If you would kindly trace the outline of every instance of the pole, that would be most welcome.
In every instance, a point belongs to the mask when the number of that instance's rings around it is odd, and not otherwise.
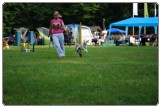
[[[133,17],[134,19],[134,15],[138,15],[138,3],[133,3]],[[134,25],[133,27],[133,36],[134,34]]]
[[[81,21],[80,23],[80,33],[79,40],[79,44],[82,44],[82,40],[81,42],[82,36],[81,38],[82,34],[82,31],[81,33],[82,27]]]
[[[79,43],[82,47],[82,23],[80,21],[80,34],[79,39]],[[80,57],[82,57],[82,48],[80,48]]]
[[[133,34],[131,35],[134,35],[134,25],[133,28]],[[134,15],[133,16],[134,18]]]
[[[154,5],[155,15],[156,18],[157,11],[156,6],[156,2]]]
[[[21,52],[21,47],[22,49],[21,44],[22,32],[22,26],[20,29],[20,41],[19,39],[20,43],[20,50]]]
[[[103,30],[105,27],[105,19],[103,19]]]
[[[34,48],[35,42],[33,44],[33,50],[32,50],[34,53]]]
[[[132,35],[134,35],[134,25],[133,27],[133,31]],[[134,17],[134,11],[133,13],[133,19]]]
[[[148,7],[147,3],[144,3],[144,17],[149,17],[148,11]],[[144,34],[146,34],[146,26],[144,26]]]

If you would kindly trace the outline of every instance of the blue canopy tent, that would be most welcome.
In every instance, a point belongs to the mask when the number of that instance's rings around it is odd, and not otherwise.
[[[155,31],[155,34],[157,34],[158,19],[158,17],[133,17],[131,18],[130,18],[120,21],[113,23],[112,22],[109,26],[110,30],[113,26],[121,26],[125,27],[126,35],[128,35],[128,27],[138,27],[139,29],[138,35],[140,39],[140,36],[142,27],[154,27]],[[110,37],[110,32],[109,35]]]
[[[114,28],[110,28],[112,29],[108,29],[107,32],[110,33],[125,33],[126,31],[120,29]]]
[[[106,29],[107,33],[118,33],[119,34],[126,33],[126,31],[116,28],[112,28],[107,30]],[[113,43],[114,39],[113,37],[109,36],[108,37],[108,43]]]

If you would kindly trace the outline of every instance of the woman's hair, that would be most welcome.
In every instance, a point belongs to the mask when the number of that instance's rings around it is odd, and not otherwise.
[[[58,11],[55,11],[53,14],[53,16],[58,15],[59,18],[63,17],[60,15]]]

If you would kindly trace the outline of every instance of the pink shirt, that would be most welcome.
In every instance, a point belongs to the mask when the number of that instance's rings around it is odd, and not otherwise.
[[[64,33],[63,32],[62,26],[63,20],[61,19],[56,19],[58,20],[52,19],[50,22],[50,23],[52,27],[52,34]]]

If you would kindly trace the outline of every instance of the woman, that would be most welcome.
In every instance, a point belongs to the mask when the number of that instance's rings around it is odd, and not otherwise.
[[[64,23],[62,19],[60,19],[61,16],[58,11],[56,11],[53,13],[54,19],[51,20],[50,23],[49,36],[52,36],[53,42],[56,48],[56,50],[58,54],[59,58],[64,58],[65,56],[64,40],[63,30],[66,31],[66,29]]]

